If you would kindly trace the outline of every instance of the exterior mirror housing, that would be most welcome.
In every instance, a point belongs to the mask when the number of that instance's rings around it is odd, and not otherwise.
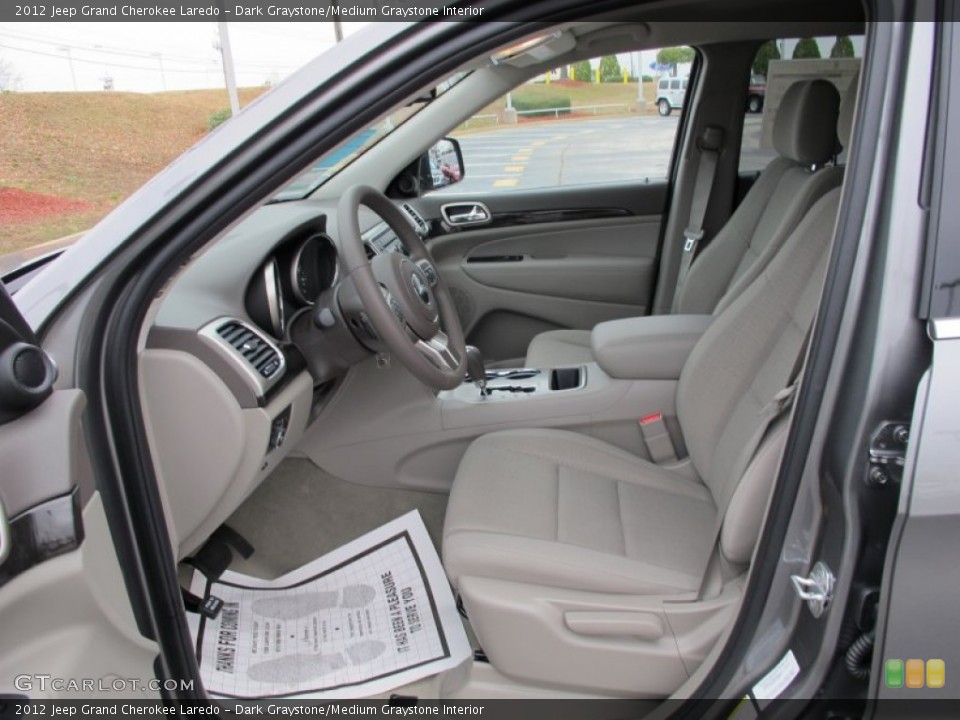
[[[452,138],[442,138],[400,173],[389,186],[387,193],[388,197],[417,197],[427,192],[450,186],[462,180],[465,174],[462,152],[458,141]]]

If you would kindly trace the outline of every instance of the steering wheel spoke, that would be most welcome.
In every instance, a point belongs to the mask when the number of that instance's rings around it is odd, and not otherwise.
[[[439,280],[439,275],[431,260],[424,258],[422,258],[416,261],[416,265],[421,271],[428,282],[431,288],[436,287]]]
[[[440,370],[449,371],[456,371],[460,366],[462,358],[451,345],[449,338],[444,332],[440,331],[433,337],[428,340],[420,339],[414,344],[419,353]]]

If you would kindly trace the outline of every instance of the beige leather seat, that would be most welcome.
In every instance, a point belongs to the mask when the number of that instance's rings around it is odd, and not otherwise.
[[[735,579],[750,561],[784,437],[784,424],[771,428],[742,478],[733,475],[741,452],[759,426],[761,409],[785,386],[817,306],[841,191],[836,188],[817,202],[770,265],[709,327],[683,367],[675,395],[678,417],[691,462],[686,471],[658,466],[592,437],[558,430],[509,430],[480,437],[467,449],[453,484],[445,522],[442,551],[446,571],[462,597],[476,636],[496,669],[525,680],[566,684],[595,691],[664,696],[676,689],[703,658],[730,617],[738,592]],[[707,602],[693,602],[713,552],[715,577]],[[717,556],[711,541],[719,507],[726,507]],[[638,414],[659,408],[637,408]]]
[[[773,132],[773,144],[779,156],[767,166],[723,228],[699,254],[675,300],[674,313],[705,314],[720,312],[744,291],[770,261],[805,214],[819,198],[842,182],[842,170],[823,166],[835,155],[839,96],[833,84],[823,80],[797,81],[788,88],[778,109]],[[529,367],[556,367],[593,362],[590,331],[573,329],[543,332],[534,337],[528,349],[525,365]]]
[[[840,189],[835,187],[813,205],[773,259],[717,317],[691,352],[677,383],[675,408],[690,460],[662,467],[587,435],[548,429],[512,430],[483,435],[468,448],[452,486],[441,548],[448,576],[460,594],[478,639],[496,669],[516,679],[620,695],[663,697],[674,691],[702,661],[733,616],[758,535],[788,427],[785,417],[768,426],[758,446],[754,440],[765,424],[762,411],[789,381],[818,304],[840,198]],[[846,144],[853,118],[853,91],[837,123]],[[658,409],[637,407],[637,414]]]

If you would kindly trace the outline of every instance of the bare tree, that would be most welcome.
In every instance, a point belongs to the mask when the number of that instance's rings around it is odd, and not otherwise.
[[[0,57],[0,92],[12,92],[20,89],[22,81],[22,77],[11,63]]]

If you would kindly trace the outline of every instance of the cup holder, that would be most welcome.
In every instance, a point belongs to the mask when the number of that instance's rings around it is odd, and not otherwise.
[[[583,367],[574,367],[572,368],[555,368],[550,371],[550,381],[549,386],[551,391],[557,391],[575,389],[581,387],[583,382]]]

